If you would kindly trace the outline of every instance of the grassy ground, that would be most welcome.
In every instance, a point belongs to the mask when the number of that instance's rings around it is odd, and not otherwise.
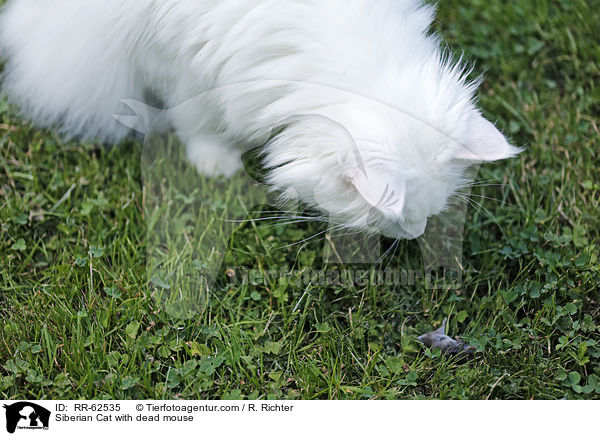
[[[482,167],[478,180],[495,180],[494,185],[476,189],[481,206],[469,206],[463,256],[463,286],[457,290],[429,290],[421,285],[383,286],[372,284],[349,287],[321,285],[295,286],[293,280],[312,268],[318,268],[324,242],[320,237],[298,246],[284,246],[322,230],[314,224],[265,225],[258,222],[243,225],[231,239],[224,264],[266,270],[286,268],[290,273],[262,284],[230,284],[231,269],[221,268],[214,293],[184,313],[170,302],[173,273],[193,284],[192,268],[205,266],[183,240],[201,234],[205,224],[196,218],[198,210],[184,208],[199,196],[226,191],[209,199],[214,216],[226,216],[229,208],[246,208],[236,192],[240,185],[204,180],[182,163],[179,184],[162,194],[181,203],[152,203],[140,180],[144,171],[141,144],[132,141],[113,149],[61,140],[55,133],[33,129],[0,100],[0,398],[251,398],[358,399],[381,398],[507,399],[596,398],[600,395],[600,234],[599,120],[600,114],[600,7],[584,0],[510,2],[474,0],[446,0],[440,3],[439,27],[452,47],[465,51],[487,77],[480,92],[483,109],[526,151],[512,161]],[[474,360],[463,365],[422,348],[414,338],[438,325],[447,316],[451,335],[459,334],[479,349]],[[402,269],[419,257],[418,247],[406,243],[391,263]]]

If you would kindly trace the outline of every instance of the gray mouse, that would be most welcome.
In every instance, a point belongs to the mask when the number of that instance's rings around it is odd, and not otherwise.
[[[445,334],[445,330],[447,319],[446,317],[442,323],[441,327],[434,331],[422,335],[416,338],[428,347],[432,349],[440,349],[444,355],[456,355],[460,354],[464,357],[470,357],[474,355],[475,347],[469,345],[457,337],[453,339]]]

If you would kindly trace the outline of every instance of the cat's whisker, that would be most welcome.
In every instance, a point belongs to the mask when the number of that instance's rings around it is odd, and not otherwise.
[[[222,219],[221,221],[232,223],[238,223],[257,222],[274,220],[289,219],[309,221],[323,221],[323,217],[308,215],[310,216],[298,215],[294,215],[286,213],[282,213],[279,215],[273,215],[268,217],[250,218],[235,220]]]
[[[493,187],[502,187],[506,185],[501,183],[495,184],[491,183],[489,184],[467,185],[461,186],[460,189],[465,189],[467,188],[472,190],[473,189],[480,188],[480,189],[484,188]]]
[[[483,206],[482,202],[478,202],[470,198],[464,197],[463,198],[464,200],[475,209],[475,211],[485,218],[485,217],[482,213],[482,211],[486,213],[489,218],[494,222],[497,223],[497,221],[493,214],[484,206]]]
[[[456,195],[466,200],[468,198],[464,198],[466,197],[470,198],[473,205],[479,205],[479,202],[475,202],[472,198],[472,197],[479,198],[483,200],[489,200],[497,202],[504,206],[512,207],[516,207],[513,204],[497,198],[473,193],[469,193],[469,194],[462,192],[457,192]]]
[[[375,263],[375,264],[379,265],[385,258],[389,252],[393,249],[394,245],[399,241],[397,240],[395,240],[392,244],[379,258]]]
[[[501,179],[488,179],[490,180],[476,181],[463,183],[458,185],[457,188],[458,190],[467,189],[483,188],[487,187],[500,186],[505,186],[505,184],[503,183],[494,183],[492,182],[497,182]]]
[[[476,194],[470,194],[471,197],[475,197],[487,200],[490,200],[495,201],[503,205],[512,206],[511,204],[503,200],[502,200],[492,197]]]
[[[466,183],[465,185],[470,186],[476,186],[481,184],[485,184],[491,182],[496,182],[502,179],[499,176],[498,178],[494,178],[485,180],[480,180]]]
[[[385,252],[377,263],[382,262],[389,253],[389,259],[387,264],[384,268],[384,272],[388,268],[391,263],[399,245],[400,241],[396,239],[392,244],[389,249]],[[392,251],[390,255],[390,250],[392,250]]]
[[[464,206],[464,208],[465,212],[468,208],[468,206],[473,206],[471,207],[477,208],[478,204],[471,199],[466,195],[460,193],[456,193],[454,198],[457,200],[455,204],[459,205],[460,206]]]
[[[255,210],[257,211],[252,211],[251,214],[288,214],[297,215],[299,211],[274,210]],[[317,214],[309,215],[311,214],[307,214],[305,215],[312,216],[318,216]]]
[[[317,233],[300,241],[295,242],[293,243],[278,247],[275,249],[282,249],[287,248],[307,242],[313,239],[330,231],[336,230],[344,227],[344,224],[340,224],[338,225],[333,227]]]
[[[220,221],[231,223],[242,223],[259,222],[263,222],[279,220],[290,219],[302,221],[317,221],[317,218],[298,217],[290,216],[285,216],[277,217],[271,216],[273,217],[255,218],[250,218],[239,220],[231,220],[223,219]]]
[[[396,242],[396,245],[393,252],[390,256],[390,259],[387,264],[385,270],[389,267],[399,248],[400,248],[400,242],[398,239]]]

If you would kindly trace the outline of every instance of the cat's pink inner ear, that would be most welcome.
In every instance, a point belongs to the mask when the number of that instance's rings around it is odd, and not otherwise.
[[[522,150],[511,145],[500,131],[491,123],[482,116],[477,114],[470,123],[468,134],[465,142],[457,147],[454,156],[455,159],[466,160],[476,162],[484,162],[504,159],[516,156]]]

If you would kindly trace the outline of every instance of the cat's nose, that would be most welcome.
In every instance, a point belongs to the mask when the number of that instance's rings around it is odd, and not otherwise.
[[[415,239],[419,237],[424,234],[426,228],[427,222],[427,218],[416,221],[412,221],[406,220],[401,222],[400,226],[402,230],[406,235],[401,236],[406,239]]]

